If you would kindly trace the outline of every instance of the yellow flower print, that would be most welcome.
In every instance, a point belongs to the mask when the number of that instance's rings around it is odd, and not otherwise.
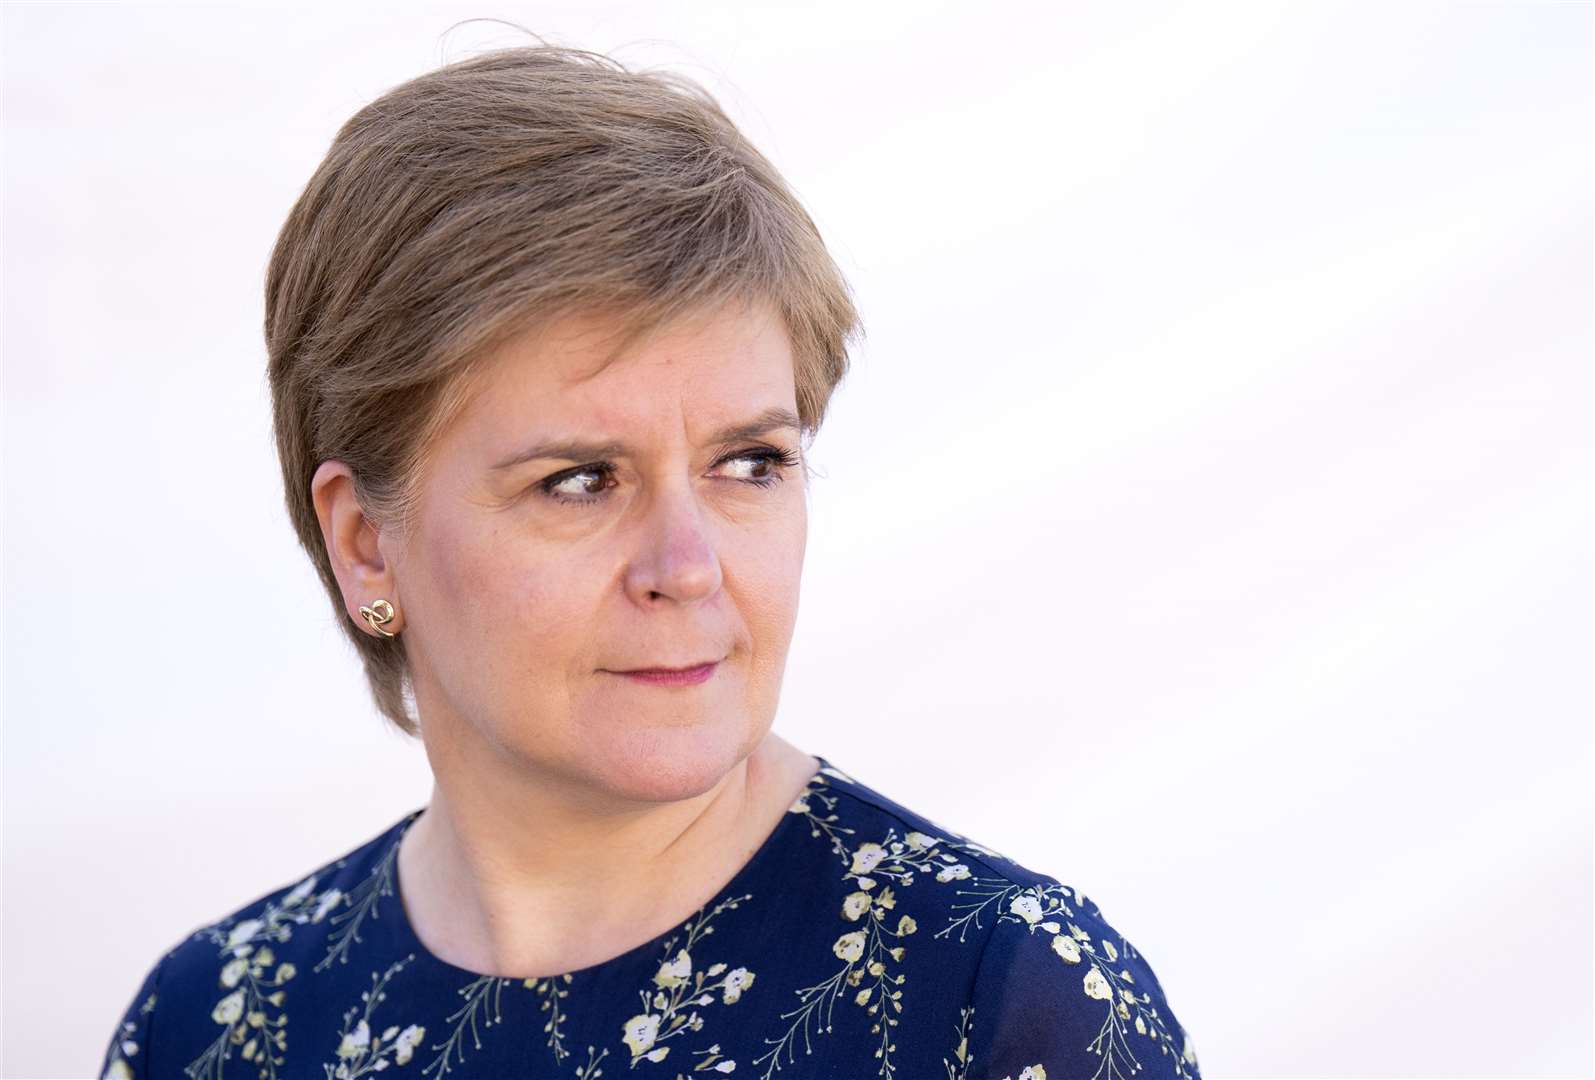
[[[1084,989],[1087,996],[1097,1000],[1111,1001],[1113,997],[1113,991],[1107,980],[1102,974],[1099,968],[1093,965],[1087,973],[1083,981]]]
[[[370,1030],[367,1022],[362,1018],[354,1030],[345,1034],[337,1050],[337,1056],[341,1058],[350,1058],[362,1055],[370,1045]]]
[[[729,972],[725,977],[725,989],[722,1000],[728,1004],[738,1001],[743,991],[752,986],[756,976],[744,967],[739,967]]]
[[[1111,941],[1104,941],[1102,948],[1105,955],[1110,962],[1116,961],[1118,957],[1117,950]]]
[[[655,1014],[644,1014],[630,1018],[623,1026],[622,1038],[634,1057],[642,1054],[652,1048],[658,1033],[660,1017]]]
[[[211,1015],[215,1022],[225,1025],[230,1025],[238,1020],[242,1016],[244,1004],[244,992],[240,989],[225,997],[215,1006]]]
[[[1017,1078],[1005,1077],[1004,1080],[1047,1080],[1047,1075],[1043,1066],[1038,1064],[1024,1068]]]
[[[685,984],[692,973],[692,961],[686,950],[679,950],[675,959],[664,962],[660,967],[653,980],[656,985],[662,988],[672,988]]]
[[[110,1066],[104,1076],[103,1080],[136,1080],[132,1071],[125,1059],[118,1057]]]
[[[887,854],[886,850],[881,844],[873,842],[864,842],[854,851],[850,873],[859,874],[867,873],[875,868]]]
[[[855,962],[861,958],[864,952],[866,936],[866,932],[861,930],[842,935],[833,945],[833,951],[836,956],[849,963]]]
[[[940,838],[928,835],[918,831],[910,831],[905,837],[906,844],[911,848],[917,851],[925,851],[940,842]]]
[[[1082,958],[1081,950],[1075,940],[1071,937],[1059,935],[1052,938],[1051,942],[1052,950],[1066,962],[1072,964],[1077,964],[1081,962]]]
[[[227,963],[224,967],[220,977],[221,984],[227,988],[231,988],[236,986],[249,966],[249,961],[244,958],[235,958]]]
[[[964,880],[972,877],[968,865],[961,863],[955,863],[940,868],[935,875],[935,880],[942,883],[958,880]]]
[[[872,899],[868,892],[856,891],[847,896],[843,901],[842,910],[844,917],[850,921],[856,921],[868,911],[872,903]]]

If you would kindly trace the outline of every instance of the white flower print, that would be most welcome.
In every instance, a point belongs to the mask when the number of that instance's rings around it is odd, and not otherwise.
[[[1071,937],[1059,935],[1052,938],[1051,942],[1052,950],[1066,962],[1072,964],[1080,964],[1082,957],[1081,951],[1075,940]]]
[[[361,1019],[354,1030],[345,1034],[340,1045],[337,1050],[337,1056],[341,1058],[349,1058],[361,1055],[370,1044],[370,1031],[367,1021]]]
[[[622,1039],[635,1057],[644,1053],[652,1047],[657,1037],[660,1018],[657,1014],[645,1014],[633,1017],[624,1023]]]
[[[319,923],[332,908],[342,899],[343,895],[339,889],[333,888],[321,895],[311,918],[311,923]]]
[[[755,978],[754,974],[744,967],[739,967],[726,974],[725,981],[725,989],[722,1000],[726,1003],[734,1003],[739,1000],[743,991],[752,986]]]
[[[317,875],[313,874],[302,882],[283,898],[282,905],[285,907],[295,907],[312,891],[317,880]]]
[[[1015,897],[1009,907],[1009,911],[1030,924],[1036,924],[1042,917],[1042,910],[1039,901],[1034,895],[1026,893]]]
[[[867,842],[861,844],[854,850],[850,872],[854,874],[866,873],[874,869],[886,855],[887,851],[881,844],[873,842]]]
[[[425,1029],[417,1024],[410,1024],[397,1036],[395,1059],[399,1064],[409,1063],[415,1048],[423,1037]]]
[[[265,925],[261,919],[248,919],[239,923],[232,928],[226,943],[226,947],[237,950],[250,941],[259,930]]]
[[[691,977],[692,967],[691,956],[684,950],[680,950],[674,959],[663,963],[654,977],[654,983],[661,988],[671,988],[683,985]]]

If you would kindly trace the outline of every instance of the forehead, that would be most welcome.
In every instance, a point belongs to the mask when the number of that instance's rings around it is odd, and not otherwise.
[[[623,429],[684,416],[687,423],[719,424],[773,407],[791,407],[796,397],[790,335],[778,311],[765,300],[733,302],[698,310],[622,345],[625,322],[614,316],[592,311],[568,315],[507,342],[486,362],[466,425],[488,434],[502,430],[523,434],[620,434]]]
[[[790,341],[782,318],[767,300],[728,301],[695,310],[628,342],[621,337],[626,325],[621,316],[589,311],[565,316],[510,346],[504,359],[526,361],[547,383],[574,384],[602,376],[617,365],[632,369],[650,364],[678,368],[698,364],[732,369],[754,367],[790,357]]]

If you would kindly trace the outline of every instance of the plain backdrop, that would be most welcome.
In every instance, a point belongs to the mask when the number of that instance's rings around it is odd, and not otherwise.
[[[1211,1077],[1588,1076],[1592,1067],[1593,708],[1592,9],[1589,3],[541,3],[482,0],[464,4],[176,5],[63,3],[4,5],[4,1075],[89,1076],[147,967],[188,932],[379,832],[431,794],[422,748],[386,730],[285,513],[270,432],[262,334],[264,268],[279,226],[343,120],[389,87],[450,60],[530,39],[483,16],[703,81],[794,185],[856,290],[867,333],[817,442],[802,608],[775,729],[898,801],[1085,891],[1150,960]]]

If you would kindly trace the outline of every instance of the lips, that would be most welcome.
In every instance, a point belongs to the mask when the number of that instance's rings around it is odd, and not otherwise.
[[[610,669],[622,674],[678,674],[696,670],[713,665],[719,662],[716,658],[705,661],[690,663],[679,666],[654,666],[631,669]]]
[[[625,671],[616,673],[634,683],[662,687],[690,687],[705,683],[713,677],[718,670],[719,662],[712,662],[707,664],[681,669],[646,669]]]

